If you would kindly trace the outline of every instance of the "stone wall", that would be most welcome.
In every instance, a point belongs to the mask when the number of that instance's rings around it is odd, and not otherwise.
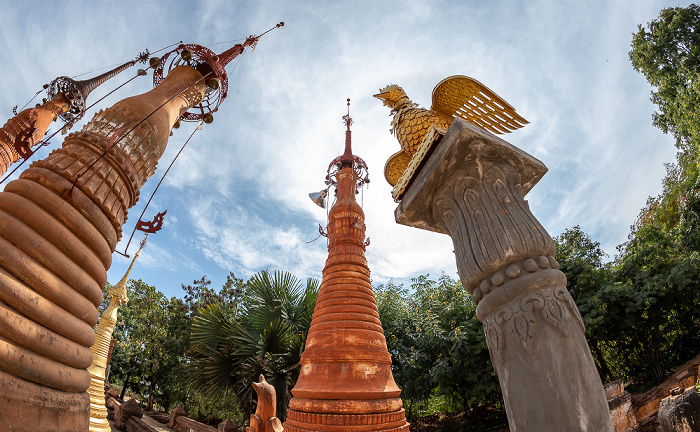
[[[670,396],[674,389],[685,389],[694,385],[700,376],[700,354],[692,360],[683,365],[658,386],[646,392],[633,395],[626,391],[621,380],[615,381],[605,385],[605,391],[609,406],[615,432],[646,431],[655,431],[658,424],[657,414],[662,400]]]
[[[621,379],[607,384],[603,387],[607,398],[614,430],[616,432],[623,432],[632,431],[638,424],[637,419],[632,404],[632,396],[628,391],[624,390],[624,385]]]
[[[130,417],[126,422],[126,432],[156,432],[156,430],[151,427],[142,420],[136,417]]]
[[[178,416],[175,421],[174,425],[173,430],[177,432],[219,432],[216,428],[197,422],[187,417],[182,416]]]

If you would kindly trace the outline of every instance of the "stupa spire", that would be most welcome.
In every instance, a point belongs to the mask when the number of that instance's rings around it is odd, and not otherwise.
[[[181,116],[181,120],[188,121],[203,121],[210,124],[213,120],[213,113],[217,111],[220,104],[226,98],[228,89],[228,80],[225,68],[233,59],[242,54],[247,47],[254,49],[262,36],[275,29],[284,26],[284,22],[281,22],[258,36],[251,35],[241,44],[236,44],[218,55],[206,47],[196,44],[181,44],[173,50],[167,53],[160,59],[152,59],[153,62],[158,62],[153,74],[154,86],[158,85],[170,71],[180,65],[187,65],[197,70],[201,75],[208,88],[204,98],[201,102],[191,108]]]
[[[20,157],[27,158],[34,152],[30,149],[43,138],[51,123],[59,117],[68,122],[73,116],[82,116],[86,109],[85,102],[89,94],[97,87],[140,61],[145,62],[148,58],[148,51],[138,57],[94,78],[77,81],[65,75],[57,78],[43,87],[47,89],[48,98],[42,104],[23,110],[10,119],[6,123],[0,130],[0,175],[4,174],[11,164],[18,161]]]
[[[127,304],[128,299],[126,286],[131,272],[140,252],[146,245],[147,235],[145,236],[140,245],[122,279],[105,293],[105,297],[111,298],[108,306],[101,316],[100,320],[95,329],[95,341],[90,349],[93,355],[93,363],[88,369],[91,379],[90,385],[87,391],[90,397],[90,419],[89,432],[107,432],[111,431],[107,418],[107,413],[104,390],[106,375],[107,359],[109,355],[109,348],[117,318],[119,306]]]
[[[328,231],[328,257],[301,363],[300,375],[292,392],[293,396],[284,428],[285,432],[369,430],[374,431],[409,431],[400,396],[400,391],[391,374],[391,358],[388,351],[370,281],[370,273],[364,253],[366,249],[364,212],[354,197],[358,188],[367,181],[366,165],[362,159],[352,154],[350,126],[352,122],[349,114],[343,117],[347,127],[345,152],[330,164],[329,179],[337,188],[337,200],[329,212]]]

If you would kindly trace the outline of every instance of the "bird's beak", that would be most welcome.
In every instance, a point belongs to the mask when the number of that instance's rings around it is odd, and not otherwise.
[[[374,97],[381,100],[382,101],[384,106],[387,106],[393,108],[392,104],[390,101],[390,93],[388,92],[383,92],[385,93],[381,93],[373,95],[373,97]]]

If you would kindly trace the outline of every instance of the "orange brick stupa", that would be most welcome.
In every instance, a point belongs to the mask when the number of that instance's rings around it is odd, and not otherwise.
[[[155,88],[147,93],[125,99],[99,113],[78,132],[69,135],[61,147],[42,160],[36,161],[0,193],[0,431],[25,432],[87,432],[89,425],[89,398],[87,392],[91,379],[88,369],[94,360],[90,347],[96,342],[93,327],[97,321],[108,269],[129,210],[138,200],[141,187],[154,172],[159,159],[165,151],[170,131],[179,119],[211,121],[215,110],[226,95],[227,81],[224,67],[229,61],[257,42],[260,36],[251,36],[242,44],[238,44],[218,56],[198,44],[181,45],[161,60],[153,62]]]
[[[337,187],[337,201],[330,211],[328,224],[329,254],[323,273],[323,279],[301,362],[301,370],[293,394],[284,428],[285,432],[330,431],[408,431],[409,425],[406,421],[399,390],[392,376],[390,355],[388,351],[370,281],[370,273],[365,256],[365,227],[363,210],[355,199],[356,190],[368,181],[365,162],[352,154],[350,125],[352,121],[348,115],[343,118],[347,124],[345,153],[330,163],[328,181]]]

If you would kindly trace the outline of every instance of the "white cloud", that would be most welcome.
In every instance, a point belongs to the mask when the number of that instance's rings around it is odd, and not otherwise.
[[[659,0],[625,3],[538,0],[525,3],[423,2],[309,2],[297,4],[278,0],[264,4],[222,1],[198,3],[179,1],[151,5],[131,0],[117,4],[68,2],[38,6],[14,3],[3,8],[4,25],[0,29],[5,48],[0,54],[0,113],[9,119],[13,105],[23,105],[43,84],[60,75],[74,75],[127,61],[147,47],[152,51],[179,41],[207,44],[242,39],[285,20],[285,26],[265,35],[254,52],[248,51],[228,66],[229,95],[215,115],[215,122],[196,133],[167,176],[145,217],[168,208],[164,230],[150,237],[139,276],[172,295],[179,295],[178,286],[206,274],[218,285],[230,269],[248,274],[267,267],[293,271],[300,277],[320,274],[327,254],[321,238],[312,244],[318,222],[325,225],[325,213],[310,202],[306,193],[321,190],[328,163],[343,150],[345,98],[352,98],[353,150],[369,164],[372,182],[364,197],[368,234],[372,240],[367,253],[374,280],[406,279],[421,273],[456,273],[451,241],[447,236],[399,226],[393,221],[394,204],[382,172],[385,159],[399,148],[389,131],[389,111],[370,95],[389,83],[399,83],[417,103],[428,107],[433,86],[448,75],[463,74],[476,78],[510,102],[531,124],[503,138],[543,161],[551,170],[528,196],[532,210],[553,236],[578,223],[611,253],[627,237],[628,229],[648,196],[659,192],[664,162],[673,161],[673,141],[651,126],[650,87],[627,60],[632,31],[656,17],[665,4]],[[165,169],[195,126],[186,124],[172,136],[157,173],[147,184],[124,229],[128,234]],[[151,86],[151,76],[134,81],[97,106],[104,109],[122,98],[147,91]],[[132,76],[134,69],[94,92],[92,102]],[[129,260],[116,255],[109,280],[120,278]],[[210,45],[218,53],[227,45]]]

